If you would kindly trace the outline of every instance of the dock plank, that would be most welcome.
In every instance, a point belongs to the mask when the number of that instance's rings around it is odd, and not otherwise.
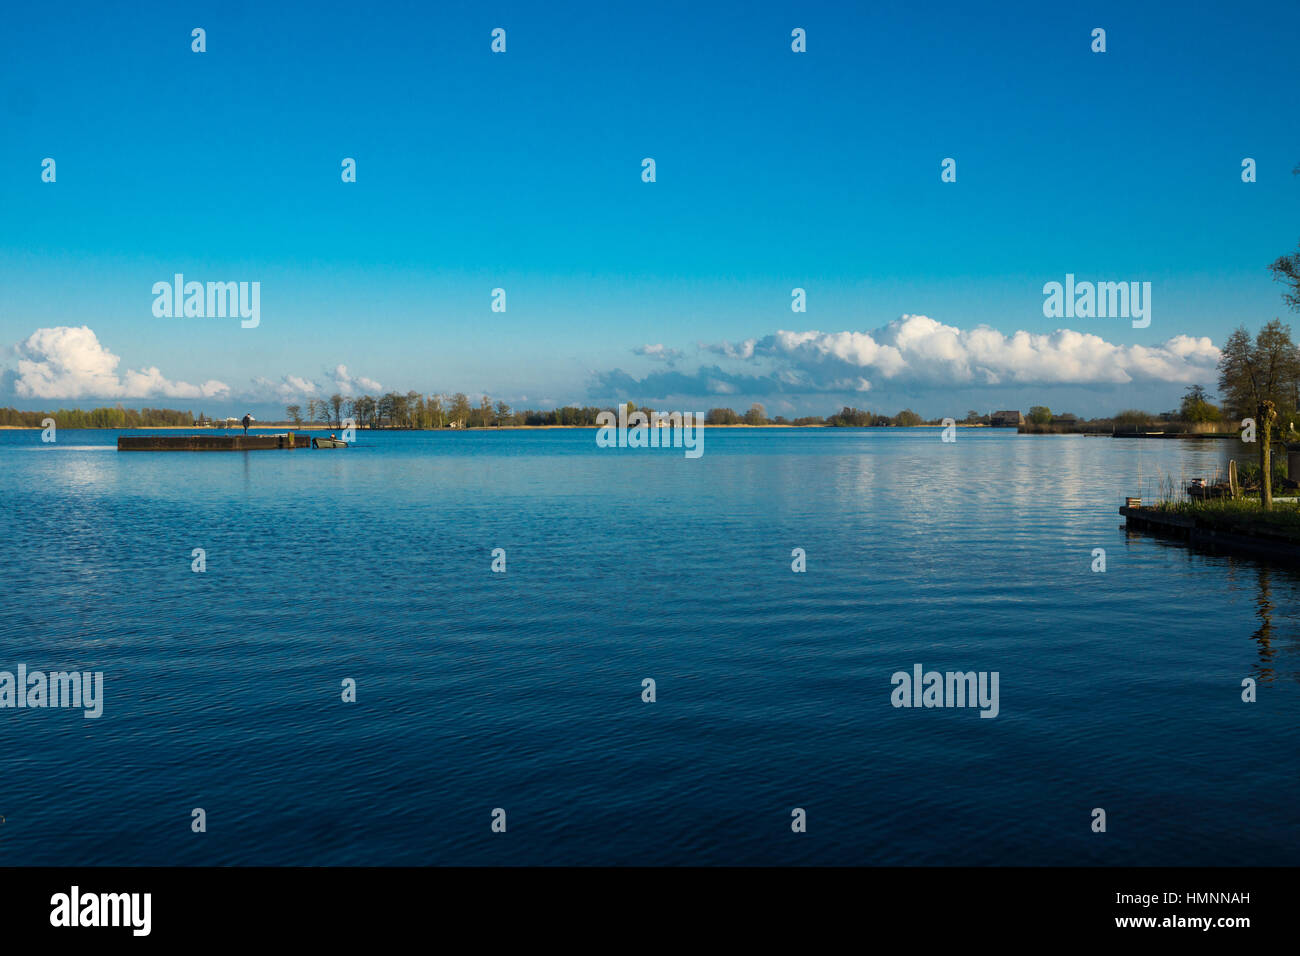
[[[310,447],[311,439],[310,435],[290,433],[283,435],[119,435],[117,446],[119,451],[241,451],[304,448]]]

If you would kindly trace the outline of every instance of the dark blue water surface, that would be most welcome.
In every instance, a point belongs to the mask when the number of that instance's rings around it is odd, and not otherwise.
[[[0,710],[0,864],[1293,864],[1300,861],[1300,575],[1124,532],[1116,507],[1146,480],[1212,471],[1225,453],[1218,444],[966,431],[946,445],[935,430],[712,430],[697,461],[676,450],[599,449],[590,430],[362,434],[349,450],[119,454],[115,432],[1,432],[0,668],[103,670],[104,716],[87,721],[78,710]],[[1000,713],[891,707],[892,673],[924,669],[1000,672]],[[807,550],[807,573],[791,572],[792,548]],[[507,573],[491,572],[492,549],[506,548]],[[1258,702],[1240,700],[1245,677],[1258,680]],[[791,832],[794,807],[807,810],[807,833]],[[191,832],[191,810],[206,810],[207,833]],[[1095,807],[1107,810],[1107,833],[1090,830]],[[357,703],[341,701],[343,679],[357,680]],[[507,833],[490,831],[496,807],[507,810]],[[1107,550],[1107,572],[1092,572],[1093,548]],[[192,572],[192,548],[206,549],[206,572]],[[640,699],[645,677],[657,681],[657,702]]]

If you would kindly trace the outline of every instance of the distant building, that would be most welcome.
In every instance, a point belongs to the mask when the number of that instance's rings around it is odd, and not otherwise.
[[[1052,417],[1052,423],[1058,425],[1065,425],[1072,426],[1078,424],[1079,418],[1075,415],[1067,413],[1066,414],[1056,415]]]
[[[1025,420],[1022,414],[1017,410],[1006,410],[1002,411],[997,411],[992,414],[990,423],[991,427],[1018,427],[1024,424]]]

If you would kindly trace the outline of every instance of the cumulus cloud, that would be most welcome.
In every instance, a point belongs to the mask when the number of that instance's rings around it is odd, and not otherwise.
[[[381,384],[364,376],[351,374],[342,363],[327,371],[322,383],[303,376],[286,374],[277,381],[263,376],[254,376],[246,390],[237,390],[214,378],[199,385],[167,378],[156,365],[120,371],[121,359],[99,341],[95,332],[87,326],[39,328],[12,350],[17,359],[15,368],[3,372],[3,390],[25,399],[134,399],[157,398],[182,399],[236,399],[285,402],[321,396],[333,390],[352,395],[381,392]]]
[[[743,360],[749,360],[754,358],[756,345],[758,340],[752,338],[740,343],[718,343],[712,344],[698,343],[698,347],[706,351],[714,352],[727,358]]]
[[[117,373],[120,358],[100,343],[95,333],[88,326],[41,328],[15,347],[18,367],[6,376],[13,391],[18,397],[39,399],[106,398],[222,398],[230,395],[230,387],[216,379],[199,385],[167,379],[156,366]]]
[[[378,393],[382,391],[381,383],[363,376],[353,376],[344,364],[339,364],[329,374],[332,378],[335,390],[343,394]]]
[[[785,390],[782,376],[774,374],[744,374],[726,370],[715,366],[703,367],[692,373],[670,370],[653,372],[639,379],[621,369],[596,373],[589,389],[590,396],[595,398],[618,397],[634,394],[648,399],[672,396],[746,395],[767,394]]]
[[[684,353],[680,350],[669,348],[661,344],[644,344],[633,348],[633,353],[657,361],[661,361],[671,366],[683,357]]]
[[[1177,335],[1155,346],[1115,345],[1095,334],[1062,329],[1049,333],[1014,332],[1008,335],[987,326],[964,330],[921,315],[906,315],[871,332],[781,331],[762,338],[704,346],[708,350],[725,357],[772,365],[788,390],[839,390],[856,381],[855,391],[866,391],[877,381],[921,387],[1019,385],[1090,385],[1140,382],[1191,383],[1214,377],[1219,351],[1208,338]]]
[[[296,375],[286,375],[278,382],[262,376],[256,376],[251,380],[254,387],[255,397],[272,397],[285,401],[293,399],[314,397],[319,395],[321,388],[313,381]]]
[[[345,365],[340,364],[331,369],[327,369],[320,383],[311,379],[291,374],[283,376],[278,382],[262,376],[252,378],[253,391],[247,397],[262,400],[276,399],[283,401],[326,397],[330,393],[336,392],[346,396],[356,397],[368,393],[377,395],[383,391],[380,383],[367,377],[350,373]]]

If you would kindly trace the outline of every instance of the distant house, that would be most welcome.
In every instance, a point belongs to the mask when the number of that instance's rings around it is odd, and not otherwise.
[[[1072,426],[1078,424],[1078,416],[1067,413],[1066,414],[1054,415],[1052,419],[1052,423],[1058,425],[1063,425]]]
[[[1024,424],[1025,420],[1022,414],[1017,410],[1004,410],[994,412],[991,417],[990,423],[991,427],[1018,427]]]

